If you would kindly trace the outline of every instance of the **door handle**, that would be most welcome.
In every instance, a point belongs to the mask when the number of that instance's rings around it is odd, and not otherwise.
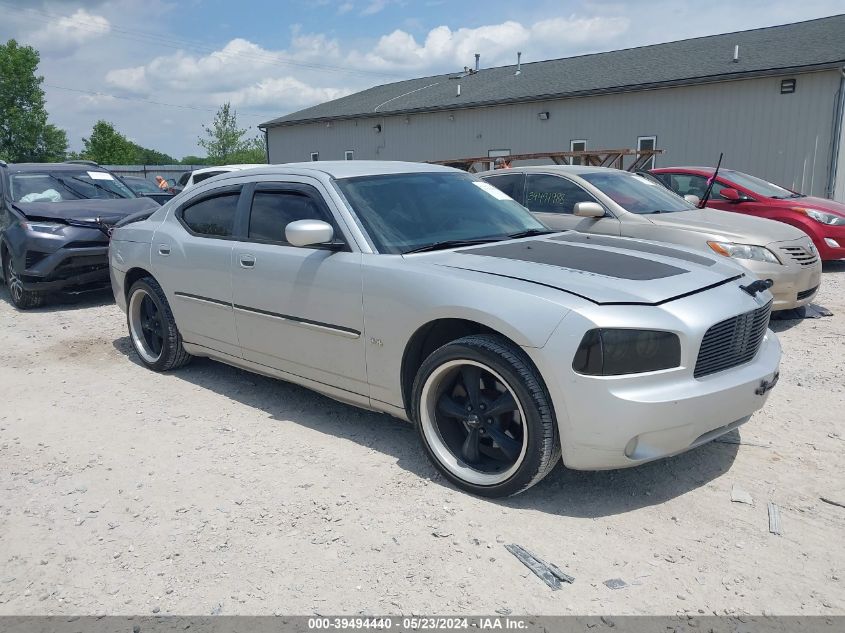
[[[171,246],[168,244],[159,244],[158,249],[158,253],[163,256],[167,256],[170,254],[171,250]]]
[[[239,257],[239,262],[241,267],[246,268],[253,268],[256,262],[256,258],[250,254],[241,254]]]

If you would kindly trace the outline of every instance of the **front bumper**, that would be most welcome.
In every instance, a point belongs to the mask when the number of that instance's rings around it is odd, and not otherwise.
[[[718,310],[719,305],[746,305],[749,312],[760,305],[749,297],[737,299],[737,286],[729,285],[660,306],[599,306],[567,315],[543,349],[526,349],[544,376],[555,409],[561,441],[564,464],[570,469],[597,470],[629,467],[692,449],[746,422],[767,401],[770,385],[776,381],[782,348],[775,335],[769,330],[756,356],[749,363],[696,379],[692,375],[703,335],[710,326],[741,311],[726,314]],[[637,327],[674,331],[682,340],[681,368],[626,376],[594,377],[577,374],[571,369],[571,361],[585,330],[595,327]]]
[[[800,307],[809,304],[815,296],[821,283],[822,271],[821,261],[817,257],[815,263],[803,265],[787,260],[784,265],[771,264],[763,262],[740,260],[755,276],[761,279],[770,279],[774,282],[770,290],[774,298],[773,311],[788,310]],[[778,252],[778,256],[785,258],[782,253]]]
[[[57,233],[40,233],[17,228],[9,232],[8,241],[11,246],[11,256],[15,258],[16,267],[20,272],[24,290],[35,291],[85,290],[107,287],[109,282],[108,261],[108,239],[100,230],[77,227],[67,227]]]
[[[845,226],[839,226],[823,225],[816,223],[818,225],[813,227],[814,231],[811,236],[822,260],[827,261],[845,260]]]

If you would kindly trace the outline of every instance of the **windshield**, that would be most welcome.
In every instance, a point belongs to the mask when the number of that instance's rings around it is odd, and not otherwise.
[[[583,173],[578,175],[594,186],[620,206],[631,213],[640,214],[667,213],[691,210],[695,207],[682,198],[662,186],[631,174],[615,172],[605,173]]]
[[[340,179],[337,184],[377,248],[382,253],[404,253],[442,242],[487,239],[491,240],[506,239],[509,235],[530,231],[547,231],[546,227],[532,216],[526,209],[490,184],[478,181],[468,174],[454,173],[405,173]]]
[[[794,198],[803,196],[777,185],[756,177],[740,172],[729,170],[720,170],[719,175],[746,189],[759,196],[779,199],[782,198]]]
[[[60,202],[69,200],[94,199],[135,198],[136,196],[122,183],[114,178],[110,173],[101,171],[82,171],[63,170],[51,172],[25,172],[10,175],[10,193],[13,201],[22,203],[39,202]]]

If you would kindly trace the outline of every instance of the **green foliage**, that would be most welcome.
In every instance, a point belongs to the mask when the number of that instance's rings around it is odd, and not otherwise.
[[[210,164],[208,158],[199,157],[197,156],[189,155],[182,158],[182,160],[178,163],[185,165],[206,165]]]
[[[93,127],[90,137],[82,139],[84,148],[79,157],[88,160],[92,160],[100,164],[118,165],[123,164],[174,164],[178,161],[169,155],[142,147],[128,139],[116,130],[113,124],[100,119]]]
[[[11,38],[5,45],[0,44],[0,159],[12,162],[39,162],[64,160],[67,150],[67,134],[49,123],[44,103],[43,78],[35,75],[40,58],[38,51],[28,46],[21,46]]]
[[[248,130],[238,128],[236,111],[232,109],[228,102],[222,105],[218,110],[211,126],[203,126],[204,136],[198,137],[198,144],[205,149],[208,155],[207,164],[215,165],[249,163],[265,163],[264,139],[261,135],[251,139],[243,139]]]

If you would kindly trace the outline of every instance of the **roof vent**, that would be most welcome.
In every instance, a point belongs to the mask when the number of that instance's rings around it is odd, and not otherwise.
[[[475,69],[476,73],[479,69],[480,65],[480,53],[475,53]]]
[[[738,44],[734,46],[733,60],[731,60],[735,63],[739,63],[739,46]]]
[[[456,97],[460,97],[461,95],[461,85],[459,84],[457,84]]]
[[[521,52],[517,52],[517,68],[515,73],[513,74],[517,75],[521,75]]]

